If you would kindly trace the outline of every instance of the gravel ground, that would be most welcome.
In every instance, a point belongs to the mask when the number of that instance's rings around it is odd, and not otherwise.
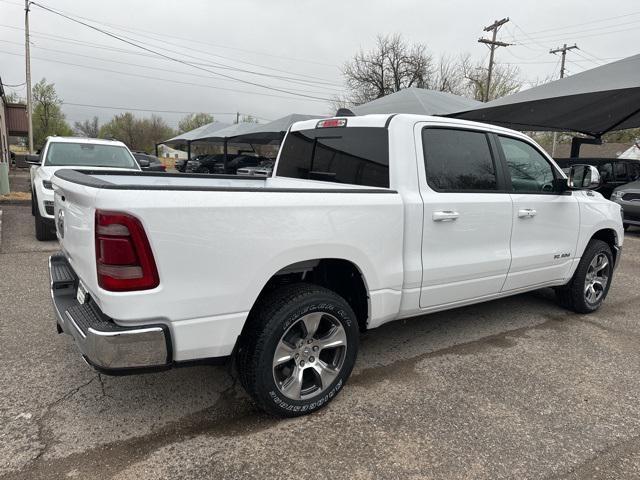
[[[224,367],[190,367],[149,375],[122,377],[100,376],[83,363],[69,336],[57,335],[48,291],[47,258],[56,248],[56,242],[36,242],[29,206],[4,205],[0,261],[0,479],[89,478],[93,479],[258,478],[448,479],[640,478],[640,327],[638,323],[640,299],[640,229],[626,234],[623,260],[606,303],[600,311],[586,317],[559,308],[547,290],[387,325],[364,335],[357,367],[345,389],[327,408],[311,416],[281,422],[258,412]]]

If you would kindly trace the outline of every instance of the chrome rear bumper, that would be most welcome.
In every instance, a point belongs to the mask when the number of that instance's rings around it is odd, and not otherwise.
[[[118,325],[101,311],[91,298],[81,305],[76,298],[78,283],[77,276],[63,254],[57,254],[49,257],[49,268],[51,283],[51,293],[59,331],[69,334],[73,337],[85,360],[96,369],[108,374],[123,374],[146,369],[161,369],[171,366],[171,344],[169,330],[165,325],[151,325],[136,327],[125,327]]]

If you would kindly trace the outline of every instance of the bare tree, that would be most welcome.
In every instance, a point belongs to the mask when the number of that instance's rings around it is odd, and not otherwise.
[[[410,87],[426,87],[430,82],[434,72],[432,58],[424,44],[409,45],[398,33],[394,35],[378,36],[374,49],[367,51],[360,50],[351,61],[346,63],[342,70],[349,92],[346,99],[349,104],[358,105]],[[336,103],[343,103],[344,99],[336,99]]]
[[[466,84],[461,62],[457,61],[448,55],[444,55],[439,58],[438,64],[435,69],[435,73],[429,88],[458,95],[465,95]]]
[[[510,65],[498,64],[493,67],[492,80],[487,98],[491,100],[495,99],[518,92],[523,86],[523,82],[520,78],[520,72],[517,66]],[[464,55],[460,61],[460,66],[463,77],[466,79],[466,95],[477,100],[482,101],[487,87],[487,78],[488,72],[482,63],[474,62],[469,55]]]
[[[85,120],[82,122],[74,121],[74,128],[77,134],[90,138],[98,138],[100,130],[98,117],[94,116],[91,120]]]

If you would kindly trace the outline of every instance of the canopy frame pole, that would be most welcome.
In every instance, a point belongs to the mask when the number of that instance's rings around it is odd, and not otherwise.
[[[191,159],[191,141],[187,141],[187,161],[190,161]]]
[[[155,156],[159,158],[159,145],[160,145],[159,143],[155,143]]]
[[[580,150],[582,144],[589,144],[600,145],[602,144],[602,140],[600,135],[598,135],[593,138],[574,137],[572,138],[571,147],[570,158],[579,158]]]
[[[227,170],[228,156],[228,139],[226,138],[224,139],[223,148],[223,153],[224,151],[223,160],[224,172],[226,175]]]

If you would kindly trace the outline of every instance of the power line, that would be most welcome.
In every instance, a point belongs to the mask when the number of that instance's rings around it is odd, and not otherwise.
[[[198,41],[191,39],[163,33],[159,35],[157,32],[137,28],[133,30],[129,27],[125,27],[118,24],[104,22],[92,18],[80,16],[58,8],[57,11],[69,14],[81,19],[93,22],[97,24],[107,26],[131,33],[141,32],[163,38],[170,38],[185,41],[191,43],[238,51],[291,61],[320,65],[338,68],[338,65],[321,62],[302,58],[298,58],[272,54],[266,52],[253,50],[206,42]],[[288,73],[287,71],[277,70],[270,67],[262,66],[260,67]],[[243,62],[234,58],[233,61],[255,65],[248,62]],[[6,0],[0,0],[1,1],[8,1]]]
[[[256,115],[243,112],[209,112],[200,110],[194,111],[163,110],[134,107],[125,107],[89,104],[68,102],[63,100],[62,104],[71,106],[104,109],[127,111],[133,111],[157,113],[178,114],[207,113],[211,115],[236,115],[239,113],[242,115],[249,115],[255,118],[266,121],[270,121],[272,120],[262,117]]]
[[[570,38],[577,39],[590,38],[612,34],[616,33],[620,33],[630,31],[637,31],[636,27],[630,28],[603,32],[590,34],[586,35],[571,35],[573,36]],[[553,42],[564,39],[567,36],[563,35],[558,37],[555,39],[545,39],[545,41]],[[523,45],[526,43],[521,42],[517,42],[518,45]]]
[[[227,65],[217,62],[212,63],[206,59],[181,52],[173,50],[168,50],[169,52],[189,57],[193,59],[204,61],[203,63],[193,62],[189,62],[195,65],[211,67],[215,69],[230,70],[280,80],[285,80],[305,86],[314,86],[314,84],[324,87],[330,86],[342,88],[344,87],[337,83],[302,74],[297,74],[291,77],[291,72],[284,72],[290,75],[277,75],[249,70]],[[68,43],[85,47],[122,53],[156,59],[156,60],[173,61],[165,58],[158,58],[157,55],[133,51],[90,42],[80,41],[67,37],[39,32],[31,31],[31,38],[35,32],[37,38],[52,39],[57,42]],[[25,30],[11,25],[0,24],[0,27],[18,30]],[[200,52],[206,55],[219,56],[208,52]],[[263,68],[269,68],[258,65],[250,64]],[[139,42],[144,45],[146,42]],[[276,72],[281,70],[274,69]],[[153,46],[147,43],[146,45]]]
[[[139,68],[163,72],[167,72],[166,68],[155,67],[109,59],[100,58],[93,56],[69,52],[61,50],[42,47],[35,45],[38,50],[60,53],[64,55],[70,55],[99,61],[112,63]],[[213,78],[209,75],[199,75],[194,73],[184,72],[177,72],[176,70],[175,74],[208,79]],[[318,93],[322,94],[323,92],[308,90],[291,90],[293,91],[307,93]],[[0,39],[0,42],[17,45],[22,45],[19,43]],[[221,81],[233,81],[226,79],[215,79]],[[90,68],[90,65],[86,66]]]
[[[170,45],[181,46],[171,42],[167,42],[165,38],[172,38],[181,40],[198,45],[212,46],[220,48],[231,48],[205,42],[186,39],[164,34],[161,35],[156,32],[145,30],[136,29],[134,30],[115,24],[102,22],[97,20],[75,15],[78,18],[91,21],[98,25],[108,26],[134,35],[142,32],[155,37],[153,40]],[[291,70],[284,70],[241,60],[236,58],[224,56],[207,51],[196,50],[191,47],[181,47],[200,53],[221,58],[235,62],[278,72],[283,73],[291,74]],[[316,76],[299,73],[295,74],[310,79],[316,79]],[[300,63],[306,60],[275,56],[278,58],[283,58]],[[265,54],[261,52],[252,52],[265,56],[274,56],[269,54]],[[336,67],[335,65],[324,64],[320,63],[322,65],[326,65]],[[306,61],[310,63],[317,63],[319,62]],[[143,43],[139,39],[132,39]],[[124,38],[131,38],[123,35]],[[64,12],[63,9],[58,11]]]
[[[513,22],[517,29],[519,29],[522,33],[536,44],[541,47],[546,51],[538,56],[541,56],[545,54],[547,49],[548,51],[548,47],[543,45],[540,43],[536,41],[525,31],[519,25],[514,22]],[[529,48],[530,49],[531,48],[524,44],[519,44],[525,46],[525,48]]]
[[[537,34],[552,31],[564,30],[575,27],[580,27],[591,24],[606,22],[606,21],[621,18],[626,18],[632,16],[639,15],[640,11],[637,11],[626,14],[603,18],[595,20],[583,22],[576,24],[569,25],[561,27],[553,27],[546,29],[530,32],[530,34],[535,36]],[[607,26],[602,28],[608,28]]]
[[[538,64],[554,64],[554,65],[558,63],[558,61],[523,61],[517,62],[495,62],[496,64],[507,65],[514,65],[533,64],[537,65]],[[573,59],[571,63],[582,63],[587,62],[594,63],[594,60],[584,57],[580,60]],[[611,61],[620,60],[626,57],[608,57],[601,60],[606,61]],[[583,50],[580,51],[584,52]]]
[[[603,62],[597,61],[582,54],[578,51],[574,52],[574,53],[584,60],[581,61],[586,61],[597,66],[601,66]],[[573,59],[572,63],[575,63],[577,66],[577,61]]]
[[[228,75],[212,71],[186,61],[170,56],[126,39],[107,31],[71,17],[48,7],[42,5],[36,2],[32,2],[31,4],[76,23],[80,24],[115,39],[159,56],[176,62],[185,65],[216,75],[222,76],[246,84],[255,86],[269,90],[296,96],[325,101],[329,101],[332,99],[293,92],[287,90],[268,86],[259,83],[241,79]]]
[[[581,29],[565,32],[561,32],[553,34],[541,35],[543,36],[528,35],[530,39],[533,39],[545,41],[553,41],[548,39],[567,37],[573,37],[573,35],[596,31],[608,30],[612,28],[620,27],[630,25],[634,25],[640,22],[640,18],[632,21],[611,25],[599,27],[590,28],[586,29]]]
[[[26,82],[24,82],[17,84],[9,84],[2,82],[0,82],[0,83],[2,86],[15,88],[20,87],[26,85]]]
[[[240,93],[292,100],[296,100],[296,98],[289,96],[248,91],[195,83],[168,79],[152,76],[137,74],[115,70],[88,66],[64,61],[32,56],[31,58],[42,61],[78,67],[95,71],[102,71],[121,75],[134,77],[176,84],[200,87],[225,91],[230,91]],[[23,57],[19,54],[0,50],[0,53],[14,56]],[[319,102],[324,100],[307,99],[310,101],[314,101]]]

